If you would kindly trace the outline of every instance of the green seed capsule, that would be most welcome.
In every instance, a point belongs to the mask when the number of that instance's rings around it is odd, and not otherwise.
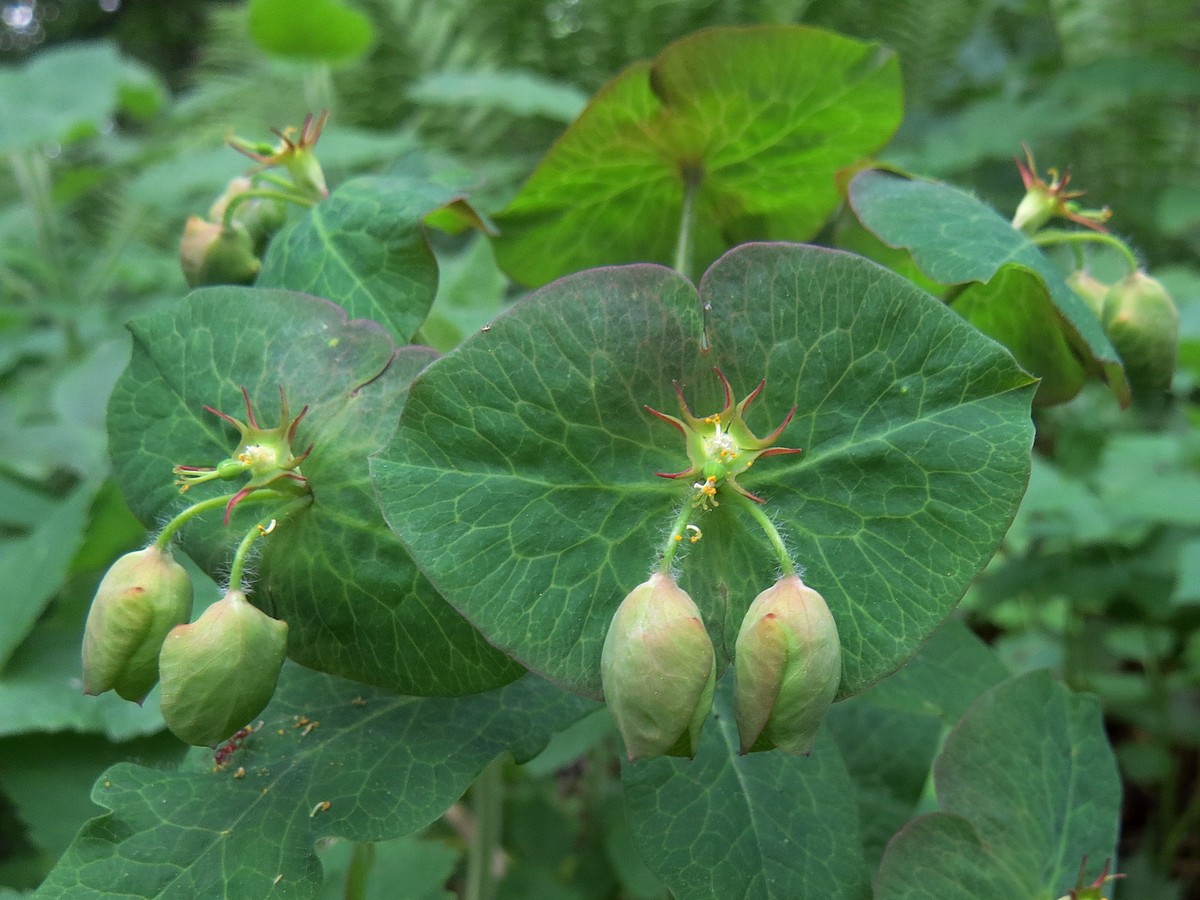
[[[121,556],[110,568],[98,586],[86,623],[82,651],[84,693],[99,694],[112,689],[125,699],[140,703],[158,680],[159,651],[168,631],[188,619],[192,603],[192,585],[186,572],[167,551],[153,546]]]
[[[841,675],[840,643],[835,621],[821,595],[794,576],[782,579],[756,597],[745,616],[735,646],[735,712],[742,753],[778,748],[791,753],[806,754],[811,750],[818,729],[837,691]]]
[[[1114,283],[1105,297],[1102,318],[1103,326],[1122,360],[1131,386],[1139,391],[1159,391],[1168,389],[1174,374],[1179,340],[1179,316],[1174,302],[1161,283],[1140,270]]]
[[[174,628],[163,643],[159,663],[162,681],[162,712],[169,729],[183,741],[198,746],[216,746],[256,717],[272,698],[286,653],[288,624],[273,619],[249,603],[242,591],[229,591],[222,599],[208,608],[195,623]]]
[[[187,221],[180,245],[180,262],[182,271],[191,287],[218,284],[251,284],[261,268],[261,262],[255,253],[254,240],[244,226],[236,222],[227,227],[204,220],[197,216],[190,216]]]
[[[700,731],[711,707],[715,678],[715,652],[695,603],[670,577],[657,572],[625,598],[614,616],[603,647],[601,673],[606,702],[625,743],[629,760],[661,756],[694,756]]]

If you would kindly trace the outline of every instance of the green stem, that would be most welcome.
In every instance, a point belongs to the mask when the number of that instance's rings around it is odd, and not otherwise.
[[[683,192],[680,224],[674,260],[674,268],[687,279],[692,280],[693,234],[695,218],[695,201],[702,179],[701,173],[693,167],[685,166],[682,172],[683,180]]]
[[[165,550],[178,530],[192,518],[211,509],[223,507],[234,497],[234,493],[228,493],[193,504],[174,517],[162,530],[154,542],[154,546],[161,550]]]
[[[660,571],[665,575],[670,575],[670,571],[677,548],[683,543],[683,536],[687,526],[695,510],[694,506],[689,498],[683,505],[669,533],[661,555]]]
[[[1116,250],[1123,256],[1130,272],[1136,272],[1140,267],[1140,263],[1132,250],[1125,242],[1110,234],[1092,231],[1076,231],[1044,230],[1036,233],[1031,239],[1038,246],[1047,246],[1059,244],[1077,245],[1087,243],[1099,243]]]
[[[315,200],[299,193],[255,188],[236,195],[229,200],[226,206],[222,222],[223,227],[228,228],[232,225],[234,211],[243,203],[253,199],[272,199],[287,203],[292,203],[306,208],[310,208],[315,205]]]
[[[376,853],[375,844],[367,842],[355,843],[347,874],[343,896],[345,900],[366,900],[370,872],[375,863]]]
[[[294,500],[262,519],[248,530],[235,551],[229,575],[229,590],[242,591],[243,575],[246,561],[250,550],[256,540],[272,532],[278,521],[285,519],[294,512],[309,505],[312,498],[305,496]],[[252,494],[243,499],[242,503],[256,495]]]
[[[497,757],[483,771],[476,780],[472,789],[472,805],[475,829],[468,851],[468,866],[464,900],[490,900],[494,894],[495,886],[492,869],[493,860],[500,843],[503,812],[503,757]]]
[[[191,519],[211,509],[224,507],[236,494],[231,492],[198,502],[187,508],[170,520],[154,541],[154,546],[161,550],[165,550],[178,530]],[[278,499],[285,499],[291,496],[272,490],[263,489],[249,494],[241,500],[241,504],[265,502]]]
[[[34,228],[42,254],[50,271],[54,273],[55,288],[61,293],[65,293],[65,279],[58,237],[57,214],[51,191],[49,167],[44,156],[36,151],[22,152],[18,151],[10,154],[10,165],[19,190],[33,217]]]
[[[319,63],[312,66],[306,74],[304,80],[304,91],[307,108],[311,110],[333,109],[335,104],[335,89],[330,66],[325,63]]]
[[[795,566],[778,530],[765,513],[759,504],[740,494],[733,494],[737,500],[763,530],[776,555],[784,577],[795,577]]]

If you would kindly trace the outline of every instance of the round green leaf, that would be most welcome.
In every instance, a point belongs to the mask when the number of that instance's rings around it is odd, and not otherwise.
[[[600,649],[610,620],[622,598],[654,569],[676,512],[694,494],[691,484],[653,476],[688,468],[680,435],[643,409],[678,410],[671,380],[678,379],[697,415],[715,412],[723,403],[713,366],[720,366],[740,397],[767,380],[749,412],[749,426],[764,435],[798,406],[778,445],[805,448],[802,455],[763,458],[740,482],[766,500],[765,511],[783,530],[808,583],[823,594],[837,622],[843,646],[842,696],[854,693],[901,665],[945,617],[1001,539],[1027,482],[1032,432],[1028,413],[1033,381],[1004,349],[903,278],[851,254],[798,245],[764,244],[739,247],[711,267],[699,291],[673,271],[646,265],[594,270],[561,280],[529,297],[416,378],[394,439],[371,463],[383,513],[433,584],[499,648],[569,689],[598,697]],[[733,501],[694,517],[704,538],[680,552],[681,584],[699,605],[724,666],[748,604],[777,576],[777,564],[759,528]]]
[[[412,179],[393,177],[363,177],[347,182],[308,212],[302,220],[270,242],[256,285],[260,287],[274,287],[310,293],[328,299],[343,307],[351,317],[370,318],[384,325],[399,343],[409,342],[427,316],[438,287],[438,268],[422,222],[427,213],[457,204],[464,205],[460,195],[443,186]]]
[[[205,405],[245,421],[242,386],[249,392],[259,423],[270,426],[279,420],[281,389],[295,412],[309,406],[293,443],[296,454],[313,445],[300,470],[310,481],[314,504],[283,522],[267,537],[249,597],[271,614],[289,622],[289,656],[310,667],[413,694],[467,694],[511,681],[521,669],[492,648],[437,594],[384,524],[370,490],[366,457],[388,439],[411,378],[437,354],[422,347],[399,350],[376,322],[347,320],[342,309],[315,297],[272,290],[218,287],[195,292],[179,306],[133,320],[134,358],[115,390],[108,415],[115,471],[133,511],[146,523],[162,522],[191,502],[239,488],[239,483],[212,482],[194,487],[181,499],[171,481],[174,464],[212,465],[229,456],[239,440],[234,429],[204,409]],[[181,544],[215,578],[227,570],[233,545],[267,510],[245,504],[235,510],[229,529],[222,527],[220,509],[187,524]]]
[[[249,11],[249,32],[255,43],[265,51],[282,56],[309,60],[344,61],[360,56],[374,40],[374,32],[370,20],[361,13],[336,0],[251,0]]]
[[[375,842],[411,833],[432,822],[459,799],[484,766],[503,753],[525,760],[538,752],[554,734],[590,712],[590,705],[530,675],[495,691],[459,698],[404,697],[286,665],[275,698],[262,714],[261,724],[219,770],[214,768],[212,751],[194,749],[178,767],[148,767],[124,761],[107,770],[94,785],[92,799],[110,811],[88,822],[39,889],[39,898],[255,898],[316,896],[322,876],[313,845],[333,835],[360,842]],[[413,895],[397,890],[389,896],[407,898]]]
[[[774,25],[707,29],[671,44],[652,62],[635,63],[604,87],[552,148],[508,208],[498,216],[497,261],[517,281],[536,286],[578,269],[610,263],[672,261],[687,181],[696,183],[695,263],[702,268],[735,243],[765,239],[804,240],[814,235],[839,201],[834,174],[884,145],[899,124],[902,108],[898,61],[882,48],[809,27]]]

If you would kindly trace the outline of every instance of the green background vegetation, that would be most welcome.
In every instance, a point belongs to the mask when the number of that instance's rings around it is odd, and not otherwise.
[[[1003,210],[1013,210],[1023,191],[1011,160],[1027,142],[1043,166],[1068,164],[1088,203],[1114,208],[1112,224],[1175,295],[1183,322],[1180,366],[1171,392],[1120,411],[1108,390],[1094,383],[1069,404],[1037,411],[1038,440],[1029,492],[999,552],[967,596],[961,615],[1015,673],[1047,667],[1076,689],[1098,693],[1124,781],[1119,897],[1167,899],[1200,896],[1200,237],[1200,19],[1185,0],[946,0],[525,2],[380,0],[313,5],[334,18],[316,46],[270,3],[126,3],[116,6],[63,2],[10,3],[7,30],[0,26],[0,149],[8,164],[0,170],[0,658],[0,893],[34,889],[97,807],[87,799],[98,773],[120,759],[165,764],[183,753],[154,710],[79,695],[77,651],[84,613],[100,573],[116,554],[142,542],[143,530],[110,482],[103,409],[128,356],[127,318],[173,303],[187,290],[175,257],[184,219],[203,210],[246,161],[222,146],[230,132],[258,138],[319,108],[332,111],[320,155],[332,186],[357,173],[415,177],[466,193],[483,214],[498,213],[590,94],[630,63],[705,25],[800,21],[883,43],[898,51],[905,90],[905,123],[880,158],[910,171],[953,182]],[[512,897],[659,896],[663,888],[636,864],[612,777],[593,787],[586,817],[570,764],[595,738],[588,719],[544,756],[496,775],[508,780],[506,846],[514,863],[500,893]],[[447,350],[522,292],[500,273],[486,240],[440,234],[435,243],[442,279],[424,340]],[[455,835],[452,815],[431,828],[432,843],[409,838],[375,847],[377,872],[420,858],[435,898],[455,864]],[[346,844],[323,848],[329,885],[351,864]],[[588,815],[613,825],[607,847],[590,835]],[[515,695],[503,727],[519,733],[524,699]],[[354,743],[327,752],[372,759],[379,748]],[[1116,278],[1120,261],[1095,254],[1096,273]]]

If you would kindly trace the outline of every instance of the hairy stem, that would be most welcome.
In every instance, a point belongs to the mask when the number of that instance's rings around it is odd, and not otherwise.
[[[236,549],[231,566],[229,580],[229,590],[243,591],[243,577],[246,560],[255,541],[259,538],[271,533],[280,521],[285,519],[293,513],[308,506],[311,501],[311,497],[305,496],[285,505],[262,519],[249,529]],[[250,494],[242,502],[256,495]]]
[[[759,504],[739,494],[735,494],[737,500],[762,529],[772,547],[784,576],[789,577],[795,576],[795,565],[785,545],[781,534],[762,509]]]
[[[233,213],[241,204],[253,199],[272,199],[287,203],[292,203],[306,208],[310,208],[315,205],[315,200],[299,193],[255,188],[236,195],[229,200],[226,206],[222,221],[222,226],[227,229],[233,225]]]
[[[161,550],[165,550],[179,529],[194,517],[212,509],[224,507],[235,495],[235,493],[227,493],[195,503],[182,511],[165,526],[154,541],[154,545]],[[263,489],[252,493],[243,498],[241,504],[258,503],[288,498],[288,495],[273,490]]]
[[[669,576],[674,557],[678,547],[683,541],[683,535],[695,509],[690,500],[684,502],[669,533],[661,555],[662,559],[659,568],[662,574]]]
[[[375,844],[367,842],[360,842],[355,844],[349,865],[343,894],[344,900],[366,900],[370,872],[374,865],[376,856]]]
[[[1046,230],[1037,232],[1031,239],[1038,246],[1048,246],[1062,244],[1076,246],[1087,243],[1095,243],[1102,244],[1118,251],[1123,257],[1131,274],[1140,268],[1140,263],[1132,250],[1125,242],[1110,234],[1092,231],[1076,231]]]

